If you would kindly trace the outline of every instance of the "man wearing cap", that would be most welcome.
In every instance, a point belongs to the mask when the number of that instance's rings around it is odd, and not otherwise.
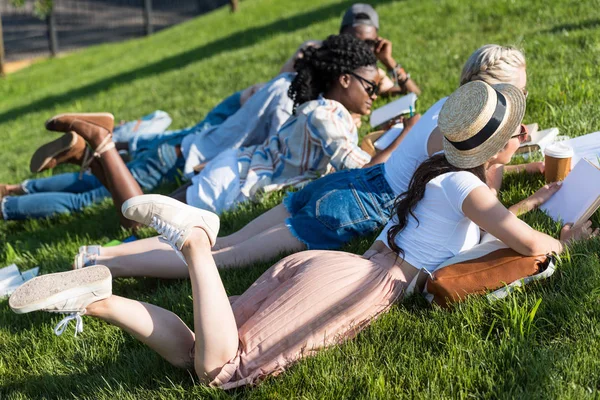
[[[387,69],[389,76],[380,68],[380,94],[384,96],[390,96],[398,94],[403,94],[412,92],[420,95],[420,89],[405,71],[399,63],[395,61],[392,55],[392,43],[388,40],[383,38],[378,35],[379,27],[379,18],[377,13],[373,7],[368,4],[358,3],[351,6],[345,13],[342,19],[340,30],[340,34],[350,34],[370,45],[378,59]],[[294,64],[297,59],[302,57],[304,49],[310,46],[315,47],[321,45],[321,41],[311,40],[302,44],[293,56],[282,67],[281,72],[294,72]]]

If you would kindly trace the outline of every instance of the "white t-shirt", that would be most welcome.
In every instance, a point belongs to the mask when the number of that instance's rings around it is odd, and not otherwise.
[[[385,163],[384,171],[384,175],[395,195],[397,196],[405,192],[415,171],[420,164],[430,157],[427,150],[427,145],[430,135],[437,126],[438,117],[443,105],[447,98],[443,98],[437,102],[421,117],[398,147],[393,152]]]
[[[416,268],[424,268],[432,272],[442,263],[461,252],[469,249],[480,242],[480,230],[478,226],[463,214],[462,207],[463,201],[475,188],[486,185],[473,174],[466,171],[460,171],[443,174],[431,180],[426,186],[424,197],[413,210],[414,217],[409,215],[407,226],[395,237],[395,243],[405,251],[405,260]],[[398,222],[394,216],[386,226],[377,239],[383,241],[388,247],[387,231]]]

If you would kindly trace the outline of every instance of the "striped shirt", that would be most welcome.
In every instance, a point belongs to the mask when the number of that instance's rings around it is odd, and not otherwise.
[[[307,102],[298,107],[295,114],[288,119],[278,131],[262,144],[238,149],[238,163],[242,195],[253,197],[258,190],[269,191],[311,180],[329,172],[333,168],[337,170],[356,168],[360,168],[370,161],[370,155],[358,147],[358,134],[351,115],[341,103],[320,97],[316,100]]]

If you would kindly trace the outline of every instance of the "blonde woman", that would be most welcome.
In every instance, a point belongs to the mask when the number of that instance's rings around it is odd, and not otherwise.
[[[435,153],[442,150],[442,136],[437,127],[439,113],[447,98],[443,98],[433,105],[420,119],[414,118],[406,123],[405,133],[380,155],[379,161],[383,163],[367,168],[347,170],[324,176],[297,192],[288,194],[283,203],[260,216],[232,235],[218,238],[212,254],[218,267],[237,267],[271,259],[285,252],[293,252],[309,249],[337,249],[353,238],[373,232],[387,223],[395,197],[406,191],[411,177],[418,165]],[[75,267],[79,268],[97,263],[109,267],[114,276],[148,276],[166,278],[183,278],[188,276],[188,269],[169,247],[155,237],[108,248],[97,246],[83,246],[75,260]],[[526,95],[527,76],[525,58],[521,51],[514,48],[495,45],[486,45],[475,51],[469,58],[462,71],[460,84],[480,80],[489,84],[509,83],[517,87]],[[557,187],[551,187],[525,202],[514,206],[514,212],[525,212],[538,205],[555,191]],[[500,182],[497,176],[502,173],[502,169],[491,165],[488,171],[493,178],[494,187],[498,190]],[[539,166],[533,165],[535,171]]]
[[[77,320],[76,331],[83,330],[82,314],[93,316],[124,329],[176,366],[193,369],[203,383],[226,389],[259,382],[264,377],[282,372],[294,361],[353,337],[395,302],[401,300],[409,283],[421,267],[433,272],[437,265],[478,243],[481,227],[521,254],[536,255],[563,251],[566,241],[593,236],[589,222],[579,229],[564,228],[558,240],[532,229],[503,206],[485,183],[488,165],[506,163],[516,142],[525,108],[525,97],[519,88],[505,84],[491,86],[481,82],[470,82],[449,97],[440,114],[439,121],[445,153],[434,156],[417,168],[405,193],[398,199],[397,216],[364,256],[334,251],[305,251],[285,258],[266,271],[245,293],[230,302],[211,252],[220,225],[216,215],[158,195],[146,195],[127,200],[122,211],[127,217],[156,228],[184,259],[191,279],[194,316],[193,332],[176,314],[156,306],[112,295],[110,270],[103,265],[35,278],[21,286],[10,298],[9,305],[17,314],[40,310],[69,314],[58,326],[58,334],[71,319]]]

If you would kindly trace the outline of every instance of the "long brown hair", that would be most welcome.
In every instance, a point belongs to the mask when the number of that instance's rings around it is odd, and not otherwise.
[[[413,212],[419,201],[423,199],[427,183],[438,176],[450,172],[466,171],[472,173],[485,183],[486,181],[485,169],[483,165],[468,169],[462,169],[454,166],[448,162],[444,154],[437,154],[424,161],[417,169],[412,177],[407,191],[398,196],[395,201],[394,206],[395,212],[392,218],[396,217],[397,223],[388,230],[387,235],[388,244],[392,250],[404,259],[405,251],[396,244],[395,239],[400,232],[405,229],[408,223],[409,215],[413,217],[419,222]]]

